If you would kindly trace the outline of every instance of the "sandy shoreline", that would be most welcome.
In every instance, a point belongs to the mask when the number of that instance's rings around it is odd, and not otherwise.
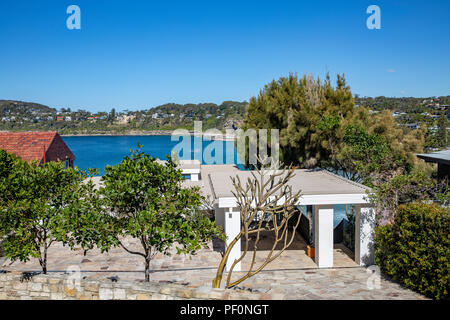
[[[61,134],[62,137],[79,137],[102,136],[172,136],[173,131],[167,130],[161,130],[157,131],[147,131],[149,132],[132,131],[124,133],[91,133],[69,134]],[[210,138],[211,140],[228,141],[234,141],[235,137],[233,136],[228,136],[224,134],[220,135],[203,134],[201,135],[205,138]],[[194,131],[188,131],[192,135],[199,136]]]
[[[171,136],[173,132],[174,131],[168,130],[157,130],[153,131],[131,131],[123,133],[87,133],[65,134],[61,134],[62,137],[91,136]]]

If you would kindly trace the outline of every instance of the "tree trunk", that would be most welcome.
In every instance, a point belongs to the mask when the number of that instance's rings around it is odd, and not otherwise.
[[[150,266],[151,258],[147,256],[146,258],[145,256],[145,282],[150,282]]]
[[[224,269],[226,265],[228,258],[229,255],[236,242],[241,238],[243,234],[242,229],[241,231],[233,240],[228,246],[224,255],[222,258],[217,271],[216,276],[213,280],[212,283],[212,288],[220,288],[221,283],[223,275]]]
[[[47,246],[48,245],[44,244],[44,250],[43,254],[39,260],[40,264],[42,268],[43,274],[47,274]]]

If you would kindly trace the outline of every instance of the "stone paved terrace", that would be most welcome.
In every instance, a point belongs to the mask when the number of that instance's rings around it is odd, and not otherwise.
[[[304,241],[299,237],[290,249],[285,251],[279,258],[267,266],[262,272],[240,284],[239,288],[261,293],[265,299],[280,299],[288,297],[290,299],[425,299],[424,297],[385,279],[381,278],[381,289],[370,290],[367,286],[368,274],[365,268],[358,267],[352,259],[350,251],[341,245],[336,245],[334,251],[335,267],[331,269],[317,269],[314,261],[306,255]],[[102,254],[97,250],[90,251],[85,255],[82,249],[72,251],[58,243],[50,247],[48,266],[50,274],[61,274],[68,270],[80,268],[84,279],[104,279],[112,277],[118,277],[120,282],[125,281],[143,281],[143,261],[140,256],[130,255],[120,248],[114,248],[110,252]],[[179,283],[196,287],[209,287],[215,275],[215,271],[221,256],[219,251],[223,249],[219,242],[210,243],[210,248],[202,250],[192,257],[174,254],[170,257],[157,255],[152,263],[151,281],[163,283]],[[5,261],[0,259],[0,270],[17,271],[40,271],[38,260],[34,259],[26,263]],[[267,252],[264,247],[257,254],[256,262],[260,262]],[[243,263],[243,271],[248,268],[250,256]],[[233,279],[242,273],[235,273]],[[133,242],[129,240],[132,246]]]

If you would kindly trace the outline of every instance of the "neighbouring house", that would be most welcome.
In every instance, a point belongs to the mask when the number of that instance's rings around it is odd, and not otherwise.
[[[129,123],[135,119],[137,117],[134,115],[122,115],[122,116],[118,118],[118,123],[122,125],[128,124]]]
[[[415,123],[410,123],[406,124],[406,126],[407,128],[415,130],[420,128],[419,124]]]
[[[446,150],[425,154],[417,154],[418,157],[426,161],[427,162],[433,163],[437,163],[438,167],[438,179],[440,180],[449,179],[450,171],[450,149]]]
[[[0,132],[0,148],[10,153],[16,154],[19,157],[29,162],[36,161],[40,164],[52,161],[63,161],[66,167],[73,167],[73,163],[75,159],[74,155],[57,132]]]
[[[196,181],[200,181],[201,164],[199,160],[178,160],[179,166],[180,167],[182,171],[182,175],[185,180]],[[163,160],[157,159],[157,162],[161,164],[165,164],[167,160]]]

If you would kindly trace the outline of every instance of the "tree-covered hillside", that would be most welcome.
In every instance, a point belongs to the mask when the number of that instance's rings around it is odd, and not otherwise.
[[[450,96],[430,97],[423,98],[411,97],[404,97],[396,98],[382,96],[373,98],[371,97],[360,97],[356,94],[355,99],[355,103],[375,111],[380,111],[386,109],[396,112],[416,113],[429,112],[430,109],[439,110],[443,108],[443,106],[450,106]]]
[[[43,105],[36,103],[31,102],[27,102],[8,100],[0,100],[0,116],[5,116],[11,112],[18,113],[22,113],[24,116],[33,114],[33,112],[38,113],[56,113],[56,109]]]
[[[119,112],[113,109],[107,111],[94,113],[84,110],[72,110],[68,108],[63,108],[59,111],[53,108],[33,103],[17,101],[0,101],[0,130],[25,131],[39,131],[50,130],[57,131],[63,134],[117,134],[136,133],[159,130],[173,130],[178,128],[193,129],[194,121],[202,121],[203,129],[217,128],[221,130],[240,126],[248,103],[244,102],[226,101],[219,105],[212,103],[190,104],[181,105],[171,103],[144,110]]]

